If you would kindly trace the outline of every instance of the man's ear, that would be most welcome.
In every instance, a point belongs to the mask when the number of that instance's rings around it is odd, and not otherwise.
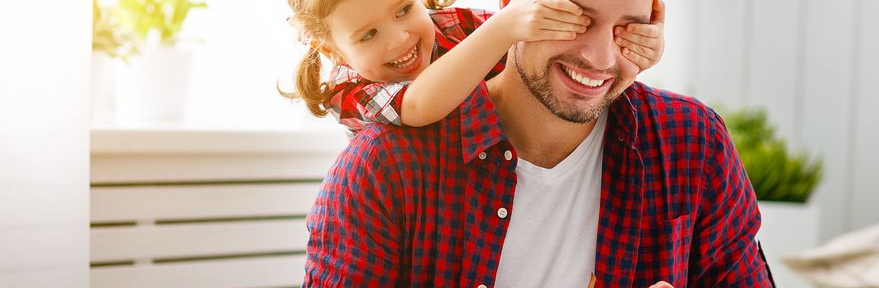
[[[325,44],[311,43],[311,48],[314,49],[324,55],[336,64],[339,65],[346,65],[344,58],[339,54],[334,51],[329,45]]]

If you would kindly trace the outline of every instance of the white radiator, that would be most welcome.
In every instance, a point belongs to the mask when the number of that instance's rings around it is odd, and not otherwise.
[[[236,144],[236,149],[209,147],[210,153],[199,153],[200,149],[192,149],[199,143],[186,143],[178,150],[165,147],[160,151],[147,147],[131,147],[131,151],[119,151],[120,143],[106,153],[95,151],[93,142],[91,204],[91,288],[266,288],[299,287],[304,277],[305,249],[308,237],[305,225],[305,217],[312,204],[322,177],[336,156],[336,149],[295,154],[288,151],[249,151]],[[107,132],[92,138],[99,145],[107,146],[108,141],[125,142]],[[141,136],[137,139],[170,137],[166,134]],[[222,136],[212,135],[211,142],[223,140]],[[274,135],[265,141],[278,141],[278,135]],[[247,141],[260,141],[248,134]],[[177,141],[183,136],[174,134]]]

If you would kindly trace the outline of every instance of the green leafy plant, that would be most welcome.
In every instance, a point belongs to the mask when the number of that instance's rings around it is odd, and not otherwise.
[[[127,60],[128,56],[137,52],[135,47],[132,42],[132,35],[123,31],[115,21],[110,9],[102,6],[95,0],[93,2],[93,37],[92,48],[93,52],[102,52],[112,57]]]
[[[142,43],[146,40],[151,31],[156,31],[160,37],[161,44],[167,46],[174,46],[179,41],[178,37],[184,22],[191,9],[198,8],[207,8],[206,4],[202,2],[195,2],[188,0],[120,0],[117,5],[117,14],[121,22],[132,30]]]
[[[787,145],[784,140],[776,137],[774,127],[769,124],[767,115],[764,110],[744,109],[735,112],[724,117],[733,140],[759,200],[805,203],[819,182],[822,176],[823,163],[820,159],[812,161],[805,153],[792,153],[788,151]]]

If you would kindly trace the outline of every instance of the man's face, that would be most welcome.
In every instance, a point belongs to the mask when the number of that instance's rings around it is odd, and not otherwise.
[[[592,22],[587,31],[571,41],[546,41],[521,43],[514,47],[516,69],[531,93],[553,113],[564,120],[577,123],[591,122],[598,118],[623,91],[632,84],[639,70],[638,66],[625,58],[621,53],[621,47],[614,42],[613,28],[631,23],[649,23],[652,10],[652,0],[572,0],[583,8],[586,15],[592,18]]]

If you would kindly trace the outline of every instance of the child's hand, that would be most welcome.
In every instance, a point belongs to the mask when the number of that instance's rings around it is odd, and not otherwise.
[[[505,33],[509,33],[513,41],[572,40],[576,38],[578,34],[586,31],[591,19],[584,15],[581,8],[569,0],[513,0],[493,17],[503,18]]]
[[[639,24],[633,23],[626,25],[626,27],[619,26],[614,28],[615,40],[622,48],[622,55],[640,67],[641,71],[645,70],[655,65],[661,57],[664,47],[663,32],[665,8],[664,2],[660,0],[653,0],[653,11],[650,24]]]

